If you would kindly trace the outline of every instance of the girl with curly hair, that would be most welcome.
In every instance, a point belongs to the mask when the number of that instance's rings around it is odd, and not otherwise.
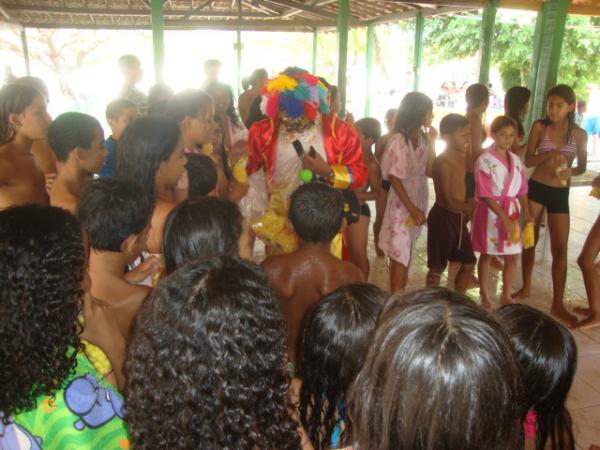
[[[79,336],[81,329],[77,320],[82,310],[86,328],[82,336],[105,351],[113,367],[123,367],[124,348],[111,337],[118,333],[114,318],[104,305],[84,296],[86,254],[80,227],[74,216],[62,209],[38,204],[10,208],[0,212],[0,343],[0,449],[38,448],[67,449],[128,448],[128,434],[123,421],[123,398],[100,374],[85,355]]]
[[[285,339],[284,324],[276,299],[265,276],[256,265],[230,256],[223,256],[202,262],[194,261],[181,267],[157,286],[138,319],[127,362],[128,386],[126,394],[127,416],[135,449],[151,449],[238,449],[242,450],[265,449],[299,449],[301,444],[296,424],[290,414],[291,406],[284,366]]]

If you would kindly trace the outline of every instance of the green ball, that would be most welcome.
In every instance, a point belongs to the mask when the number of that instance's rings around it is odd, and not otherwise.
[[[300,173],[300,178],[304,183],[308,183],[312,181],[313,179],[313,172],[309,169],[303,169]]]

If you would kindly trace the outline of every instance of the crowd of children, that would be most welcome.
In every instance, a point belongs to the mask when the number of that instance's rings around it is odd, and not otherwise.
[[[535,247],[544,211],[552,243],[553,315],[571,327],[600,325],[600,288],[593,263],[600,249],[600,220],[593,227],[579,259],[591,305],[580,322],[563,305],[569,220],[569,179],[586,171],[586,133],[574,122],[575,96],[570,88],[561,84],[548,92],[546,117],[534,123],[527,140],[522,126],[530,94],[526,88],[513,88],[507,93],[506,113],[490,123],[491,148],[482,148],[488,134],[484,120],[489,94],[485,85],[466,88],[467,115],[449,114],[440,120],[439,135],[447,147],[436,157],[432,100],[414,91],[386,115],[387,135],[375,118],[340,119],[336,87],[299,68],[289,68],[271,80],[263,69],[253,72],[237,113],[231,88],[218,80],[218,62],[208,63],[205,87],[175,93],[158,84],[148,98],[135,87],[142,74],[139,59],[127,54],[118,60],[125,82],[120,98],[108,103],[106,117],[112,133],[106,140],[97,118],[69,111],[52,120],[46,111],[48,93],[40,79],[21,80],[0,89],[0,382],[0,448],[7,449],[329,449],[575,449],[571,419],[565,403],[576,370],[577,350],[569,330],[549,316],[515,301],[529,294]],[[390,259],[390,294],[370,284],[367,250],[371,212],[368,202],[375,202],[375,246]],[[418,236],[427,225],[427,288],[405,294]],[[500,266],[504,281],[498,309],[491,313],[490,265]],[[453,290],[437,287],[449,262],[459,263]],[[523,253],[523,289],[512,293],[518,255]],[[264,241],[267,255],[260,265],[252,262],[257,239]],[[481,306],[464,295],[478,281]],[[433,178],[435,204],[428,212],[428,178]],[[252,114],[258,99],[262,118]],[[524,168],[536,167],[528,181]]]

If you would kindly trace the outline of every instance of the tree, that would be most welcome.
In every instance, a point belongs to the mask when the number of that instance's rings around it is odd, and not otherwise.
[[[600,83],[600,32],[597,27],[600,23],[600,18],[569,16],[562,51],[558,77],[559,81],[573,86],[578,96],[586,97],[588,83]],[[450,59],[462,59],[476,55],[479,49],[480,21],[473,16],[456,16],[427,19],[426,24],[424,57],[432,63]],[[492,64],[498,66],[504,89],[517,85],[527,85],[529,80],[535,23],[524,25],[497,21],[495,27],[492,54]]]

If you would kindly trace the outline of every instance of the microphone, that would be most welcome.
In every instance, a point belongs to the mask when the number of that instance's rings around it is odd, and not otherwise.
[[[304,149],[302,143],[298,140],[297,139],[293,141],[292,144],[299,158],[302,159],[304,156]]]

